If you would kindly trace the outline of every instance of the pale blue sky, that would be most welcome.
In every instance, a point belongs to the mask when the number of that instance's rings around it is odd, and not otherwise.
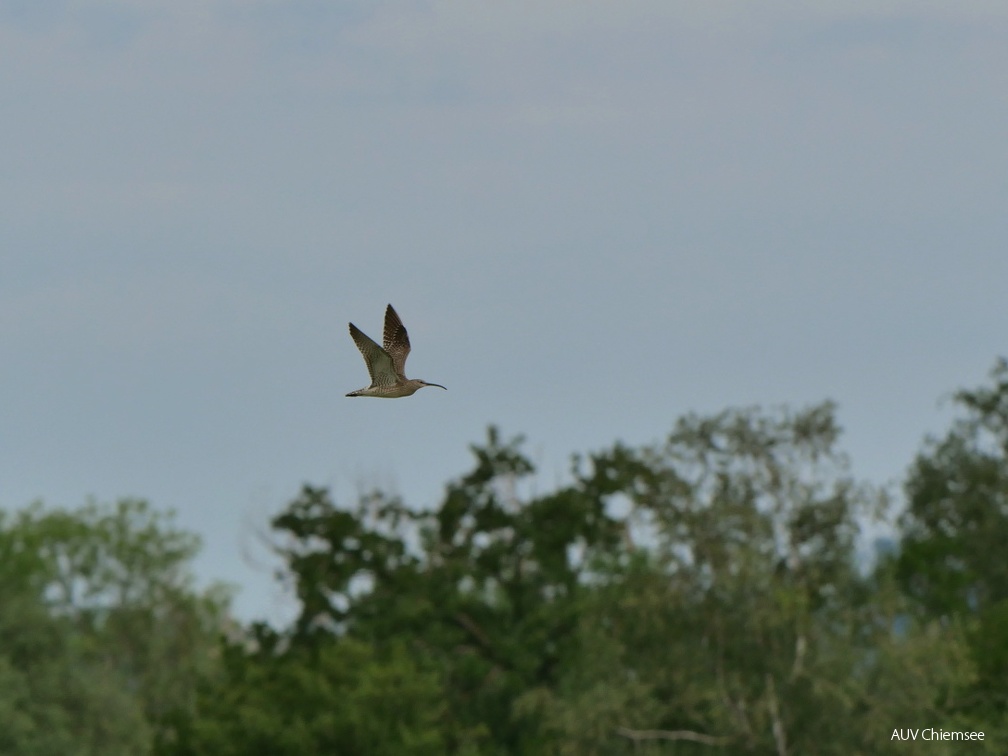
[[[388,486],[416,505],[434,505],[445,482],[469,468],[468,442],[481,440],[488,422],[528,437],[541,491],[564,479],[569,453],[662,439],[681,413],[835,399],[856,475],[878,483],[899,479],[925,434],[943,429],[950,415],[937,402],[955,388],[979,384],[1004,347],[1008,309],[1008,5],[1001,2],[557,2],[282,2],[247,0],[0,1],[0,355],[0,507],[20,507],[37,498],[65,507],[132,494],[178,511],[180,523],[205,537],[199,575],[240,583],[240,615],[282,620],[293,608],[273,581],[255,534],[306,482],[329,485],[348,504],[360,487]],[[387,301],[400,311],[414,346],[408,373],[449,387],[394,402],[344,398],[368,378],[345,327],[349,319],[377,338]]]

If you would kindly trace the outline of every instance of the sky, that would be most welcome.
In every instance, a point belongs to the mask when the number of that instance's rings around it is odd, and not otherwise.
[[[306,483],[329,486],[343,505],[377,485],[420,507],[436,506],[445,483],[470,469],[469,448],[495,423],[506,437],[523,433],[540,492],[565,482],[571,453],[662,441],[679,416],[750,405],[799,407],[834,399],[855,477],[895,490],[925,436],[948,428],[951,392],[980,385],[1005,346],[1008,300],[1008,3],[893,0],[726,2],[517,0],[509,3],[354,0],[0,0],[0,507],[14,510],[36,500],[62,507],[141,496],[203,538],[197,577],[235,583],[237,615],[282,623],[297,611],[264,544],[270,520]],[[369,382],[346,322],[380,340],[383,311],[393,302],[413,341],[407,374],[448,386],[394,401],[344,397]]]

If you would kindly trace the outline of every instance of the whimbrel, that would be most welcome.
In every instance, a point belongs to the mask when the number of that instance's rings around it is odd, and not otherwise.
[[[386,398],[408,397],[424,386],[436,386],[446,390],[446,387],[418,379],[407,379],[404,374],[404,365],[411,349],[407,331],[390,303],[386,308],[383,338],[384,348],[367,336],[351,322],[349,326],[350,334],[364,357],[371,379],[371,386],[347,393],[346,397],[356,397],[360,396]]]

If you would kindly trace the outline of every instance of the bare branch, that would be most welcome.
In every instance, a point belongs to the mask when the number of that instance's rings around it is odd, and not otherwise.
[[[787,756],[787,749],[786,738],[783,724],[780,715],[773,677],[768,672],[766,675],[766,681],[768,692],[768,704],[773,723],[772,728],[775,740],[778,756]]]
[[[805,636],[799,633],[796,639],[795,648],[795,656],[794,661],[790,675],[790,681],[794,681],[803,672],[802,667],[807,645]]]
[[[750,742],[754,739],[753,732],[746,711],[746,703],[744,697],[740,696],[737,702],[730,695],[725,677],[723,665],[723,653],[719,652],[717,660],[717,681],[719,691],[723,704],[738,723]],[[719,643],[719,648],[723,650],[723,643]]]
[[[476,622],[464,612],[459,611],[454,614],[453,618],[458,625],[465,629],[474,640],[482,647],[489,652],[493,653],[495,650],[493,645],[489,639]]]
[[[731,738],[726,736],[713,736],[687,730],[638,730],[619,726],[616,733],[636,742],[646,740],[686,740],[712,746],[723,746],[731,742]]]

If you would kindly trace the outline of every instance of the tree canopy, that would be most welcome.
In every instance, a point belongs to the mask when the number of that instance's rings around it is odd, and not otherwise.
[[[306,485],[272,521],[273,543],[302,608],[289,628],[229,619],[225,590],[195,591],[189,568],[199,543],[140,500],[68,511],[30,507],[0,523],[0,753],[137,754],[495,754],[904,753],[893,730],[923,726],[986,733],[973,751],[1002,754],[1008,734],[1008,581],[1004,546],[1008,532],[1008,364],[1001,361],[993,370],[991,385],[957,394],[961,414],[943,438],[928,439],[908,471],[895,548],[878,555],[863,554],[865,524],[894,516],[893,496],[854,477],[844,453],[832,403],[795,410],[738,409],[681,418],[662,442],[635,448],[621,443],[572,459],[567,483],[545,493],[533,493],[534,469],[519,437],[507,438],[494,426],[472,450],[472,468],[447,484],[440,502],[426,509],[376,490],[345,508],[324,488]],[[953,753],[961,744],[933,741],[928,752]]]
[[[0,718],[0,754],[122,754],[126,756],[149,753],[156,743],[172,739],[170,718],[194,709],[197,682],[219,653],[218,640],[228,596],[222,585],[201,592],[194,589],[189,563],[200,545],[196,536],[174,528],[171,515],[154,511],[144,500],[124,499],[109,507],[92,503],[75,510],[47,509],[36,503],[12,516],[0,512]]]

